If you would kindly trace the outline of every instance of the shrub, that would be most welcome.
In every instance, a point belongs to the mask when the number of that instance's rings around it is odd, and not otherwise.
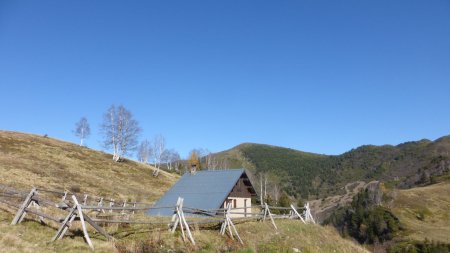
[[[80,193],[81,191],[81,187],[78,185],[72,185],[69,190],[73,193]]]

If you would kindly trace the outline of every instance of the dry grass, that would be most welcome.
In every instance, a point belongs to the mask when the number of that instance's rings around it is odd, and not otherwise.
[[[0,184],[5,184],[24,191],[29,191],[33,186],[47,189],[64,190],[80,193],[85,193],[96,196],[103,196],[114,197],[117,201],[124,200],[134,200],[146,202],[155,202],[179,177],[162,171],[158,178],[152,177],[153,167],[127,160],[119,163],[113,162],[111,155],[79,146],[74,144],[40,136],[13,132],[0,131]],[[2,252],[34,252],[38,249],[43,252],[80,252],[89,250],[81,236],[67,237],[63,240],[52,244],[47,244],[56,231],[55,226],[51,227],[42,226],[35,222],[26,222],[18,226],[8,226],[12,219],[12,215],[6,211],[0,210],[0,247]],[[93,239],[98,252],[110,252],[115,250],[114,246],[99,237],[100,240]]]
[[[395,195],[395,199],[392,205],[392,209],[394,213],[406,227],[407,230],[404,236],[411,239],[418,240],[422,240],[426,239],[450,243],[450,181],[444,182],[424,187],[420,187],[404,190],[397,191]]]
[[[49,243],[56,232],[56,230],[50,227],[44,226],[35,221],[30,221],[26,220],[19,225],[13,226],[9,225],[13,217],[13,215],[2,210],[0,210],[0,252],[31,252],[62,252],[66,253],[79,252],[87,252],[91,250],[84,241],[82,236],[74,236],[70,233],[63,239],[53,243]],[[96,248],[95,252],[117,252],[114,245],[98,237],[94,236],[92,240]]]
[[[218,227],[202,228],[203,229],[194,228],[193,235],[196,241],[196,246],[182,242],[179,230],[174,234],[169,233],[166,226],[128,225],[112,225],[105,228],[115,236],[115,242],[107,242],[101,235],[89,232],[95,248],[95,252],[132,252],[136,253],[143,252],[260,252],[293,252],[297,249],[301,252],[367,252],[364,248],[348,240],[342,239],[333,227],[323,227],[319,225],[306,225],[297,220],[277,220],[278,231],[275,231],[270,222],[246,222],[235,225],[244,242],[244,246],[226,236],[219,235]],[[84,241],[80,231],[71,231],[63,239],[53,243],[48,243],[56,232],[56,228],[40,225],[33,216],[28,216],[31,220],[27,220],[16,226],[9,225],[14,215],[0,210],[0,248],[6,252],[62,252],[66,253],[77,252],[86,252],[91,250]]]
[[[109,196],[124,200],[130,199],[139,201],[154,202],[178,179],[177,175],[170,174],[162,171],[157,179],[152,176],[153,167],[128,160],[118,163],[112,161],[111,155],[66,142],[34,135],[12,132],[0,131],[0,183],[5,184],[28,191],[32,186],[41,187],[48,189],[69,190],[101,196]]]
[[[118,163],[112,162],[111,155],[78,146],[74,144],[34,135],[11,132],[0,131],[0,183],[27,191],[33,186],[60,190],[64,189],[101,196],[113,196],[117,200],[121,199],[153,202],[158,198],[177,180],[178,176],[162,172],[158,178],[152,177],[152,167],[129,161]],[[217,228],[206,230],[197,230],[193,232],[197,243],[195,247],[185,243],[181,240],[179,232],[172,234],[168,233],[167,226],[154,227],[141,225],[111,225],[106,228],[117,240],[113,243],[107,242],[104,238],[91,230],[90,235],[97,252],[147,252],[169,251],[212,252],[222,251],[265,252],[293,252],[297,249],[301,252],[366,252],[363,248],[352,242],[341,238],[333,228],[301,224],[298,220],[281,220],[276,222],[280,229],[275,232],[269,223],[254,222],[238,224],[237,228],[245,243],[244,247],[227,237],[220,236]],[[27,220],[16,226],[9,225],[14,215],[0,208],[0,252],[88,252],[89,248],[78,231],[72,231],[61,240],[54,243],[48,243],[56,232],[56,223],[51,226],[44,226],[35,221],[33,216],[26,216],[33,220]]]
[[[179,232],[171,235],[166,228],[144,229],[140,233],[131,234],[118,240],[117,245],[121,252],[144,252],[143,248],[150,248],[155,252],[173,252],[174,250],[192,252],[295,252],[296,249],[300,252],[356,252],[367,252],[364,248],[348,240],[341,238],[334,228],[315,225],[306,225],[297,220],[277,220],[278,231],[275,231],[270,222],[248,222],[235,225],[245,245],[241,245],[236,241],[231,239],[228,235],[224,236],[219,235],[218,229],[205,230],[205,229],[193,231],[193,235],[196,241],[196,247],[182,241]]]

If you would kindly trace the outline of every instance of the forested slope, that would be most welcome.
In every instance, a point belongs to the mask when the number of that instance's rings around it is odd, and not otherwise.
[[[215,154],[218,159],[228,159],[231,167],[244,167],[248,169],[255,175],[262,173],[270,174],[289,195],[304,199],[320,198],[345,192],[343,187],[348,183],[360,180],[366,181],[379,180],[404,188],[431,183],[437,176],[450,172],[450,136],[445,136],[434,141],[424,140],[409,142],[395,146],[387,145],[381,146],[365,145],[337,156],[308,153],[286,148],[267,145],[250,143],[242,144],[226,151]]]

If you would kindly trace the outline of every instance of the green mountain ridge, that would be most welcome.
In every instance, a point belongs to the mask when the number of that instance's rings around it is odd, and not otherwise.
[[[436,177],[448,172],[450,168],[450,136],[445,136],[433,141],[425,139],[407,142],[397,145],[364,145],[339,155],[327,155],[305,152],[287,148],[263,144],[244,143],[227,150],[212,155],[217,159],[226,161],[230,168],[246,167],[253,176],[253,181],[258,187],[259,175],[264,174],[269,175],[271,181],[278,183],[281,188],[293,197],[304,199],[315,199],[344,193],[344,186],[349,183],[357,181],[365,181],[380,180],[399,188],[406,188],[431,183]]]

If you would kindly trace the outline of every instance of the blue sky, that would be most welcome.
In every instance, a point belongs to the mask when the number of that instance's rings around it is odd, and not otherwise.
[[[103,114],[111,104],[122,104],[132,112],[144,131],[141,137],[150,139],[156,134],[165,135],[168,147],[177,149],[184,157],[191,148],[206,148],[212,151],[222,151],[243,142],[265,143],[325,154],[338,154],[364,144],[393,144],[425,138],[434,139],[450,133],[450,1],[319,1],[0,1],[0,114],[0,129],[43,134],[73,142],[78,142],[72,131],[76,122],[84,115],[88,118],[93,133],[86,143],[92,148],[101,149],[99,130]]]

